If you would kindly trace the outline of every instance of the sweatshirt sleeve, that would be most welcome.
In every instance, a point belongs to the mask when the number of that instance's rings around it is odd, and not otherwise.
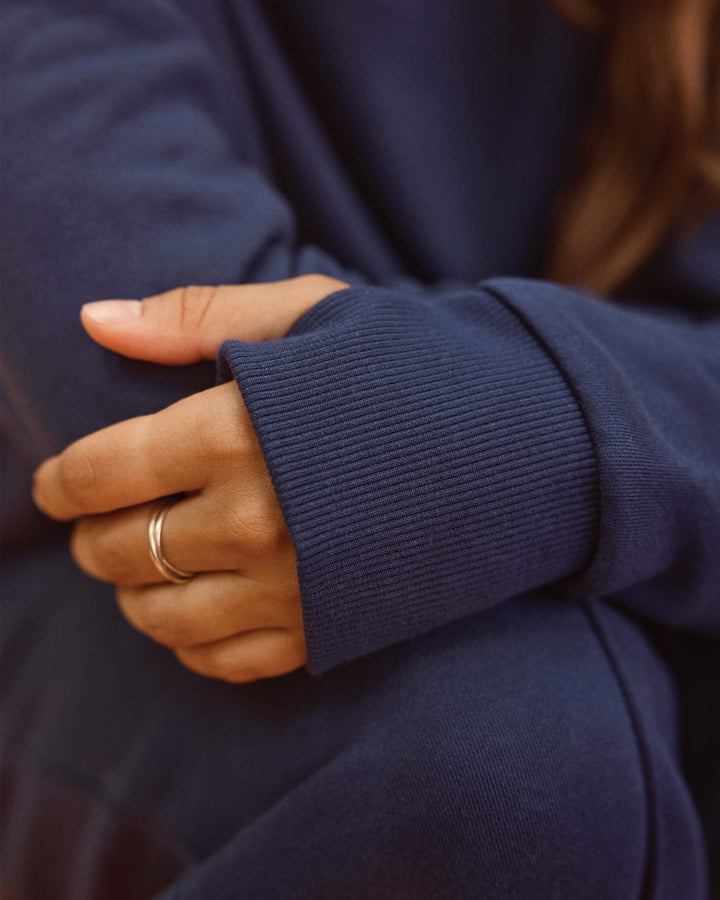
[[[336,246],[327,252],[300,238],[291,205],[274,186],[275,174],[263,132],[260,99],[242,41],[223,19],[223,4],[188,0],[109,0],[100,4],[77,0],[8,0],[3,9],[3,214],[2,219],[3,381],[9,428],[33,464],[83,434],[120,419],[157,409],[187,393],[213,384],[214,368],[163,370],[116,358],[88,340],[78,321],[83,302],[109,297],[143,297],[185,284],[212,284],[278,280],[307,272],[320,272],[356,282],[363,280],[336,260],[344,239],[338,228]],[[308,174],[308,189],[323,193],[322,177],[338,168],[329,149],[309,123],[317,165]],[[370,247],[375,237],[349,187],[346,196],[337,197]],[[276,91],[293,89],[283,82]]]
[[[546,282],[501,278],[432,299],[376,288],[350,289],[326,299],[303,318],[286,340],[264,344],[227,342],[222,353],[248,404],[298,555],[310,667],[315,673],[541,586],[554,586],[559,594],[581,598],[604,596],[663,623],[714,632],[720,624],[720,339],[717,317],[685,317],[673,312],[608,302]]]

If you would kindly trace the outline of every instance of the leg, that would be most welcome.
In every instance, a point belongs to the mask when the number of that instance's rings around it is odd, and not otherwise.
[[[244,897],[491,898],[698,898],[705,896],[704,865],[695,814],[675,765],[669,762],[661,729],[672,702],[672,686],[638,630],[611,611],[600,610],[603,621],[595,622],[581,607],[539,602],[514,604],[483,617],[462,623],[366,664],[376,670],[366,677],[361,664],[336,673],[339,696],[347,689],[362,722],[336,754],[167,896],[173,900],[203,896],[233,897],[239,883]],[[633,654],[634,675],[644,677],[642,723],[611,656],[619,649],[605,647],[606,630]],[[657,853],[671,832],[681,851],[659,862]]]
[[[240,689],[202,680],[180,669],[169,654],[132,632],[114,612],[107,592],[56,561],[47,564],[63,588],[54,597],[26,597],[10,621],[6,709],[14,761],[34,775],[80,792],[120,827],[141,820],[162,862],[172,850],[176,873],[194,868],[167,893],[168,898],[368,897],[419,898],[671,897],[675,877],[685,886],[682,896],[702,898],[703,863],[694,812],[672,754],[672,683],[636,628],[608,609],[599,606],[592,617],[580,606],[548,600],[516,602],[335,671],[315,682],[302,674]],[[61,836],[67,872],[78,862],[100,872],[113,839],[98,840],[98,813],[75,824],[65,821]],[[36,791],[31,804],[6,820],[9,843],[21,841],[21,823],[47,819],[48,791]],[[662,859],[669,827],[678,852]],[[64,896],[95,898],[108,895],[78,892]]]

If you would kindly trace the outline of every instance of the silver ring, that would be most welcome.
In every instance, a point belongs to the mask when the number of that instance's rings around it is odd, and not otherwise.
[[[171,501],[157,508],[151,517],[148,528],[148,535],[151,558],[156,568],[163,577],[172,583],[182,583],[194,577],[195,573],[187,572],[174,566],[163,556],[161,546],[161,537],[164,520],[170,508],[174,505]]]

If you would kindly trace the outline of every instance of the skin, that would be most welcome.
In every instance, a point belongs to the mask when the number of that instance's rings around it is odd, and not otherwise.
[[[42,464],[34,475],[33,494],[37,506],[54,520],[75,520],[70,549],[78,566],[90,576],[115,584],[118,607],[133,626],[153,640],[172,649],[181,663],[196,673],[238,684],[284,674],[305,665],[306,651],[295,552],[250,419],[236,384],[230,383],[190,396],[155,414],[127,420],[84,437]],[[168,365],[181,365],[215,357],[224,339],[259,341],[282,338],[302,314],[330,294],[347,287],[345,283],[326,276],[310,275],[270,284],[181,288],[140,301],[103,301],[82,307],[82,322],[91,339],[122,355]],[[162,534],[162,553],[173,565],[199,574],[183,584],[170,583],[156,570],[149,555],[148,524],[160,498],[177,493],[186,495],[167,512]]]

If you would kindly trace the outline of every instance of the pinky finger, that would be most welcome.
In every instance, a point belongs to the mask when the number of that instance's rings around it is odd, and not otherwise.
[[[238,684],[284,675],[303,666],[307,660],[304,637],[286,629],[274,628],[240,633],[218,641],[174,650],[176,657],[185,667],[199,675]]]

